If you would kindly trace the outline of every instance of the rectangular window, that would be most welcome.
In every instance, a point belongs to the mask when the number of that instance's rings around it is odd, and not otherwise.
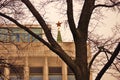
[[[30,75],[30,80],[43,80],[43,76],[41,75],[32,75],[31,77]]]
[[[10,69],[10,80],[23,80],[24,70],[23,72],[23,67],[21,66],[11,66]]]
[[[16,41],[19,42],[20,42],[20,34],[18,33],[16,33]]]
[[[16,76],[12,75],[11,77],[10,75],[10,80],[23,80],[23,78]]]
[[[20,38],[21,42],[30,42],[31,41],[30,37],[30,34],[26,33],[18,33],[20,34]]]
[[[49,75],[49,80],[62,80],[62,75],[57,75],[59,74],[55,75]]]
[[[6,42],[7,40],[7,35],[6,37],[7,34],[0,33],[0,41],[2,41]]]
[[[12,42],[10,41],[15,42],[38,42],[38,40],[36,39],[31,35],[24,30],[20,28],[16,27],[17,28],[13,27],[15,28],[12,27],[8,27],[10,28],[0,28],[0,38],[1,36],[0,41],[8,42]],[[30,28],[30,30],[31,30],[35,33],[41,37],[42,37],[42,29],[40,28]]]
[[[38,35],[40,36],[38,37],[42,37],[42,29],[40,28],[31,28],[32,31]],[[32,41],[35,42],[39,42],[39,41],[32,36]]]
[[[75,80],[75,76],[73,75],[68,75],[68,80]]]
[[[49,67],[49,80],[62,80],[62,68],[60,67]]]
[[[4,29],[6,28],[1,29],[0,27],[0,41],[7,42],[9,42],[10,37],[9,30],[10,29]]]
[[[49,72],[50,76],[52,74],[62,74],[62,68],[60,67],[49,67]]]
[[[41,67],[30,67],[30,80],[43,80],[43,68]]]
[[[16,38],[16,33],[12,33],[11,36],[11,41],[13,42],[17,42],[17,38],[16,40],[17,36]]]
[[[30,74],[43,74],[43,68],[41,67],[30,67]]]

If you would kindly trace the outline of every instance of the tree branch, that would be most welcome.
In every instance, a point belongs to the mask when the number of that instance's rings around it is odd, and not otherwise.
[[[65,64],[67,64],[72,68],[76,67],[75,66],[74,62],[71,58],[61,47],[54,39],[52,35],[50,30],[42,17],[32,4],[29,0],[21,0],[27,7],[31,12],[37,20],[43,29],[47,38],[51,45],[48,45],[49,49],[50,49],[58,55],[59,55],[60,59],[61,57],[63,61],[67,63]]]
[[[88,67],[89,69],[90,70],[93,63],[97,56],[100,54],[101,50],[99,50],[93,57],[90,62]]]
[[[77,35],[76,32],[77,34],[76,30],[76,26],[74,21],[73,10],[73,0],[66,0],[67,4],[67,14],[69,26],[71,31],[74,36],[73,36],[75,40],[75,36]]]
[[[38,35],[33,32],[28,28],[25,26],[21,24],[17,21],[11,17],[4,14],[0,12],[0,16],[1,16],[9,20],[14,23],[19,27],[23,29],[33,36],[40,41],[45,45],[51,50],[57,54],[58,56],[59,54],[59,57],[63,59],[66,63],[68,65],[73,69],[74,69],[76,65],[69,55],[67,55],[67,54],[61,47],[59,48],[54,47],[47,42],[43,39],[40,37],[38,36],[40,35]]]
[[[116,57],[119,53],[120,49],[120,42],[119,42],[114,52],[113,53],[113,54],[109,60],[106,64],[98,74],[95,80],[100,80],[101,78],[109,67],[110,67]]]
[[[46,46],[51,47],[51,45],[43,39],[40,37],[38,36],[40,35],[38,35],[33,32],[28,28],[25,26],[21,24],[17,21],[11,17],[4,14],[0,12],[0,16],[1,16],[9,20],[14,23],[19,27],[23,29],[33,36],[34,37],[46,45]]]
[[[105,7],[109,8],[120,5],[120,2],[116,2],[118,3],[114,3],[110,5],[102,4],[95,5],[94,8],[101,7]]]
[[[88,28],[90,20],[93,10],[94,4],[95,4],[95,0],[85,0],[84,3],[80,16],[78,24],[79,36],[81,37],[82,35],[82,39],[83,37],[86,42],[88,35]]]
[[[37,20],[43,29],[47,38],[51,45],[57,48],[60,48],[59,44],[55,41],[51,33],[51,31],[48,27],[48,26],[42,17],[32,4],[29,0],[21,0],[27,7],[31,12]]]

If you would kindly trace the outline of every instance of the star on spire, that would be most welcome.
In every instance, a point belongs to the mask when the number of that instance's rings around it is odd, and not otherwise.
[[[58,21],[56,24],[58,28],[59,30],[61,26],[61,22]]]
[[[59,22],[56,23],[57,27],[61,27],[61,22],[57,21]]]

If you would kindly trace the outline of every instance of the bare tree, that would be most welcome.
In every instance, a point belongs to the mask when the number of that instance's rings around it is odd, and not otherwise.
[[[110,38],[110,36],[107,38],[103,38],[103,36],[99,36],[98,34],[94,34],[91,32],[89,32],[90,35],[88,37],[88,41],[90,42],[92,50],[91,48],[91,52],[93,56],[91,62],[89,64],[89,68],[91,68],[91,71],[94,73],[99,73],[100,69],[100,67],[104,67],[104,66],[107,62],[108,61],[110,60],[111,55],[112,55],[115,48],[115,44],[118,43],[119,43],[120,40],[119,35],[119,28],[118,26],[120,25],[118,25],[114,27],[113,30],[113,36],[112,34]],[[120,73],[119,66],[120,65],[119,62],[119,53],[114,60],[114,61],[111,65],[106,72],[106,74],[108,74],[118,79],[119,80],[120,76],[120,75],[116,75]]]
[[[11,17],[4,13],[0,12],[0,16],[1,16],[9,20],[14,23],[19,27],[23,29],[33,36],[45,45],[51,50],[55,53],[68,65],[75,75],[76,80],[89,80],[90,74],[90,68],[88,63],[87,52],[87,45],[88,33],[88,29],[92,14],[95,9],[101,7],[111,8],[117,6],[118,10],[120,4],[119,0],[107,0],[109,1],[105,3],[107,4],[100,4],[98,0],[84,0],[83,3],[82,9],[80,14],[78,15],[80,16],[78,22],[77,27],[74,20],[73,11],[73,0],[66,0],[67,9],[66,14],[67,12],[67,18],[69,26],[70,29],[73,36],[75,47],[75,59],[73,60],[61,47],[55,40],[52,35],[50,30],[46,22],[39,12],[37,11],[31,2],[32,1],[26,0],[21,0],[22,4],[23,2],[25,6],[26,4],[26,8],[30,9],[29,10],[36,19],[43,29],[48,40],[48,42],[43,39],[33,32],[28,28],[20,23],[16,19]],[[100,79],[105,72],[109,67],[115,58],[118,54],[120,50],[120,45],[119,43],[115,50],[111,55],[111,57],[105,65],[103,69],[101,70],[96,78],[96,80],[100,80]],[[50,0],[48,1],[52,2],[55,0]],[[100,49],[101,50],[105,49],[104,48]],[[57,0],[59,1],[61,0]],[[101,48],[100,46],[99,48]]]

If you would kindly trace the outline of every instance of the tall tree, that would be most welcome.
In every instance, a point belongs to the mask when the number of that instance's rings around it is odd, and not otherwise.
[[[23,29],[33,36],[45,45],[51,50],[55,53],[68,65],[75,75],[76,80],[89,80],[90,74],[90,68],[88,63],[87,52],[87,45],[88,33],[88,29],[91,18],[92,15],[94,10],[99,7],[105,7],[110,8],[115,6],[119,6],[120,3],[119,0],[108,0],[110,4],[96,4],[94,3],[98,1],[96,0],[84,0],[83,3],[82,9],[80,14],[78,15],[80,16],[78,22],[77,27],[74,20],[73,0],[66,0],[67,10],[67,16],[69,27],[73,36],[75,47],[75,59],[73,60],[61,47],[56,41],[53,37],[51,33],[51,31],[48,26],[46,22],[39,12],[37,10],[33,5],[30,0],[20,0],[29,10],[38,22],[39,24],[42,28],[43,29],[48,40],[48,42],[43,39],[33,32],[28,28],[20,23],[15,19],[9,16],[4,13],[0,12],[0,16],[1,16],[8,19],[9,20],[14,23],[19,27]],[[120,45],[119,43],[115,51],[112,55],[109,61],[108,62],[100,72],[97,77],[96,80],[99,80],[104,73],[105,73],[106,69],[108,69],[111,64],[116,56],[117,56],[120,50]],[[7,3],[3,4],[1,2],[1,7],[6,7],[4,6],[8,4]],[[57,1],[55,0],[50,0],[50,2]],[[10,2],[13,0],[9,0]],[[119,7],[118,8],[119,10]],[[117,55],[114,55],[115,54]]]

